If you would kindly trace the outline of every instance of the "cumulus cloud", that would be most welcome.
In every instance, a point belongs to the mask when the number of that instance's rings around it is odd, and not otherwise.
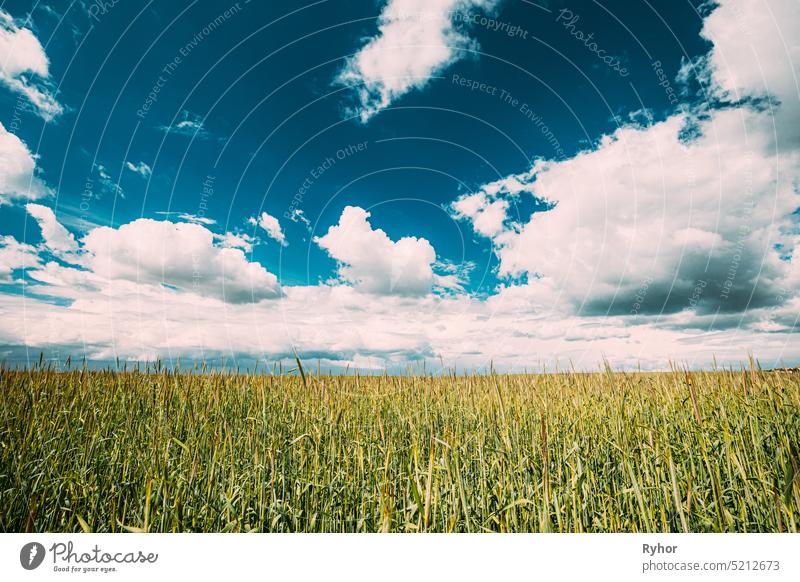
[[[83,264],[97,275],[109,280],[120,280],[152,284],[161,284],[200,295],[214,297],[233,303],[255,302],[280,296],[280,286],[275,276],[258,263],[248,261],[242,249],[215,244],[215,234],[200,224],[139,219],[116,228],[104,227],[93,229],[82,240],[82,249],[87,254]]]
[[[45,285],[40,291],[43,295],[56,295],[80,300],[83,296],[76,290],[83,287],[108,294],[114,289],[123,289],[133,294],[140,286],[145,294],[154,292],[150,288],[201,297],[211,297],[231,304],[250,303],[281,297],[281,289],[276,276],[257,263],[248,261],[244,252],[252,250],[252,240],[246,235],[216,234],[200,224],[139,219],[116,228],[97,226],[78,241],[56,218],[51,208],[29,202],[25,208],[37,222],[41,230],[42,242],[38,248],[17,242],[12,236],[3,238],[2,270],[5,279],[25,260],[35,268],[29,274],[31,278]],[[49,253],[61,261],[46,261],[44,253]]]
[[[36,174],[36,160],[25,144],[15,135],[7,131],[5,127],[0,122],[0,204],[7,203],[16,199],[37,199],[53,194],[47,186]]]
[[[460,196],[452,205],[453,210],[456,218],[470,220],[476,232],[485,237],[492,238],[499,234],[503,231],[509,205],[508,200],[498,199],[492,200],[483,192]]]
[[[253,239],[247,235],[234,233],[216,234],[202,224],[164,220],[139,219],[116,228],[98,227],[91,230],[79,241],[58,221],[51,208],[29,202],[25,208],[40,226],[42,239],[41,249],[72,265],[68,268],[58,263],[48,263],[45,268],[31,273],[32,278],[53,288],[40,290],[46,294],[55,294],[58,288],[71,285],[76,277],[93,288],[107,290],[114,286],[134,289],[138,286],[170,289],[175,292],[213,298],[233,304],[254,302],[281,297],[281,288],[275,275],[256,262],[247,261],[245,253],[252,251]],[[9,274],[15,267],[9,266],[34,247],[14,245],[11,239],[5,241],[7,267],[2,271]],[[44,263],[38,254],[31,264]]]
[[[63,113],[63,108],[52,94],[49,87],[49,60],[40,42],[30,29],[20,25],[7,11],[0,9],[0,77],[0,83],[12,91],[25,96],[33,105],[37,113],[48,122]]]
[[[713,43],[711,51],[688,69],[699,76],[716,98],[733,102],[754,98],[769,98],[771,112],[774,117],[778,146],[800,147],[800,88],[800,3],[792,0],[763,1],[743,0],[724,0],[704,19],[701,35]]]
[[[228,248],[237,248],[247,252],[251,252],[253,248],[254,238],[244,233],[236,233],[228,232],[223,235],[219,235],[217,238],[222,246]]]
[[[467,193],[457,198],[450,206],[451,213],[454,218],[470,222],[476,233],[484,237],[493,239],[510,229],[519,229],[518,222],[513,221],[509,213],[512,203],[517,203],[522,192],[530,193],[529,183],[535,178],[532,169],[520,174],[512,174],[482,185],[477,192]],[[536,204],[541,211],[552,207],[552,202],[538,197]]]
[[[598,148],[563,162],[540,162],[536,166],[529,194],[556,202],[552,210],[536,214],[518,230],[510,230],[496,238],[501,275],[534,274],[554,281],[558,294],[583,311],[594,313],[663,313],[693,307],[699,311],[741,311],[775,302],[786,265],[773,246],[794,247],[791,235],[792,214],[799,203],[792,181],[781,178],[799,161],[795,154],[785,156],[778,165],[770,152],[769,134],[762,130],[762,113],[725,109],[703,124],[703,135],[686,144],[679,138],[687,118],[678,115],[648,128],[628,127],[618,130]]]
[[[432,77],[463,56],[465,49],[474,48],[475,42],[457,27],[456,15],[471,9],[492,9],[500,0],[388,0],[378,20],[379,26],[378,34],[367,42],[346,64],[336,80],[338,84],[354,86],[358,103],[354,111],[364,123],[409,91],[423,88]]]
[[[348,206],[344,209],[337,225],[332,226],[324,236],[313,238],[317,244],[339,263],[338,271],[339,277],[361,291],[381,295],[421,296],[430,293],[434,286],[456,288],[460,283],[454,275],[439,275],[434,273],[433,266],[436,261],[436,253],[432,245],[425,238],[405,237],[393,242],[382,229],[373,229],[369,222],[370,213],[359,207]]]
[[[591,315],[660,315],[690,310],[696,315],[715,314],[706,324],[719,326],[745,322],[742,318],[726,321],[722,315],[781,305],[798,291],[789,274],[796,268],[798,189],[800,182],[800,153],[796,147],[800,124],[784,125],[776,136],[776,122],[797,112],[799,99],[795,84],[800,36],[792,33],[798,25],[798,3],[788,0],[770,3],[770,8],[790,22],[785,26],[754,2],[724,1],[706,20],[703,33],[716,44],[705,61],[695,65],[715,98],[700,115],[684,111],[651,126],[628,125],[601,139],[597,146],[566,160],[535,162],[531,170],[485,185],[478,194],[461,197],[453,206],[457,216],[471,220],[477,233],[492,238],[499,258],[501,276],[527,277],[529,291],[541,307]],[[485,220],[484,215],[499,200],[523,195],[546,207],[546,211],[534,213],[524,225],[503,222],[499,211]],[[754,100],[767,94],[777,97],[771,107],[755,106]],[[749,34],[733,34],[738,25]]]
[[[260,216],[256,217],[251,217],[248,221],[251,225],[259,227],[271,238],[277,241],[283,246],[288,246],[288,243],[283,232],[278,219],[270,215],[266,212],[262,212]]]

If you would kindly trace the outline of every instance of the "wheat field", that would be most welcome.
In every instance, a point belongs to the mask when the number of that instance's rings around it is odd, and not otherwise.
[[[755,364],[748,369],[706,372],[630,373],[613,372],[525,375],[327,376],[296,369],[290,374],[201,373],[171,370],[111,371],[0,370],[0,530],[7,532],[252,532],[797,532],[800,503],[800,375],[791,371],[761,371]]]

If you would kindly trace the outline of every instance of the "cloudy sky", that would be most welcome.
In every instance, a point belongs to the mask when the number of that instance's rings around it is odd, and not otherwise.
[[[294,351],[328,369],[486,369],[596,368],[605,360],[617,367],[668,368],[671,362],[698,368],[745,361],[751,352],[766,366],[800,364],[800,256],[800,3],[796,0],[651,1],[593,0],[335,0],[274,2],[1,1],[0,6],[0,360],[19,366],[38,360],[140,361],[144,360],[234,362],[244,366],[289,359]]]

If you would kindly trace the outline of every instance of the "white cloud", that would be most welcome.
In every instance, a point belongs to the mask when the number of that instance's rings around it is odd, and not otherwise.
[[[245,252],[251,252],[253,248],[254,238],[244,233],[236,233],[227,232],[223,235],[217,237],[220,242],[221,246],[228,248],[237,248],[242,250]]]
[[[482,185],[477,192],[465,194],[459,197],[449,206],[454,218],[469,221],[476,233],[482,236],[493,239],[508,229],[515,229],[519,227],[516,222],[512,222],[508,212],[512,201],[516,202],[520,194],[529,191],[529,183],[534,179],[533,171],[527,171],[520,174],[506,176],[494,181]]]
[[[20,26],[6,10],[0,9],[0,69],[0,83],[12,91],[24,95],[34,106],[39,115],[48,122],[63,112],[63,108],[51,93],[47,84],[49,80],[49,60],[39,41],[30,29]]]
[[[471,219],[476,232],[493,239],[500,262],[500,276],[529,276],[529,290],[543,308],[588,314],[660,314],[692,309],[694,314],[738,312],[783,304],[799,291],[789,278],[796,266],[798,187],[800,183],[800,124],[782,125],[776,138],[776,125],[799,110],[796,77],[800,36],[793,33],[800,20],[790,18],[800,6],[791,0],[770,3],[771,11],[791,21],[786,26],[762,15],[749,3],[726,1],[709,16],[704,27],[705,34],[716,43],[701,75],[726,107],[711,107],[699,118],[683,112],[648,127],[629,125],[602,139],[596,147],[563,161],[537,161],[530,170],[486,185],[476,194],[462,197],[453,205],[457,216]],[[524,196],[555,205],[549,210],[535,213],[525,225],[505,224],[499,234],[500,212],[481,222],[491,201]],[[734,106],[729,102],[766,94],[778,95],[777,110],[754,108],[746,101]],[[741,23],[750,34],[737,36],[730,32]],[[736,11],[744,21],[737,23]],[[716,325],[725,324],[721,315]]]
[[[246,303],[279,297],[281,292],[276,276],[257,263],[248,261],[242,249],[215,245],[215,233],[198,224],[139,219],[116,228],[102,227],[91,230],[82,240],[82,248],[87,254],[83,264],[97,275],[109,280],[122,280],[141,283],[167,285],[190,293],[222,299],[232,303]]]
[[[337,225],[332,226],[324,236],[313,238],[317,244],[339,263],[338,273],[341,279],[351,284],[360,291],[382,295],[421,296],[430,293],[434,286],[457,288],[459,282],[454,275],[441,276],[434,273],[433,266],[436,261],[436,253],[432,245],[425,238],[405,237],[393,242],[382,229],[373,229],[368,220],[371,214],[361,208],[349,206],[344,209]]]
[[[256,226],[256,225],[266,232],[268,236],[278,242],[283,246],[288,246],[288,243],[282,230],[278,219],[270,215],[266,212],[262,212],[257,218],[251,217],[248,221],[251,225]]]
[[[465,49],[474,48],[475,43],[456,27],[454,20],[455,14],[471,9],[490,9],[496,5],[498,0],[388,0],[379,18],[379,30],[377,35],[369,40],[354,56],[349,59],[337,78],[337,82],[344,85],[353,85],[358,101],[356,112],[363,123],[411,90],[423,88],[433,76],[464,56]]]
[[[719,98],[735,101],[750,97],[773,96],[775,127],[779,144],[800,147],[800,44],[800,4],[795,0],[723,0],[704,20],[701,34],[714,44],[711,51],[699,64],[701,78],[710,82],[709,89]]]
[[[207,138],[212,135],[205,128],[203,120],[201,116],[194,114],[187,110],[182,110],[178,120],[169,126],[160,126],[159,128],[162,132],[199,138]]]
[[[0,236],[0,283],[8,284],[13,282],[13,271],[25,268],[31,268],[40,266],[41,262],[39,258],[37,249],[31,245],[21,243],[12,236],[7,235],[5,236]]]
[[[36,176],[36,160],[27,147],[16,135],[7,131],[1,122],[0,124],[0,204],[7,203],[15,199],[38,199],[52,194],[52,192],[43,181]]]
[[[290,220],[295,223],[302,223],[309,232],[312,232],[311,224],[302,209],[297,208],[293,208],[289,213],[284,213],[284,217]]]
[[[187,222],[191,222],[199,224],[208,225],[212,225],[216,224],[216,220],[204,216],[200,216],[184,213],[180,213],[178,216],[179,219]]]
[[[166,216],[176,216],[181,221],[194,223],[208,226],[216,224],[216,220],[203,216],[196,215],[188,213],[184,213],[167,211],[158,211],[154,214]]]
[[[476,232],[483,236],[491,238],[496,236],[504,230],[504,223],[507,217],[508,201],[501,199],[491,200],[482,192],[464,195],[451,204],[456,218],[470,220]]]
[[[529,194],[555,202],[553,210],[534,214],[526,225],[496,237],[501,275],[535,274],[554,281],[556,296],[591,313],[639,311],[657,313],[687,308],[697,286],[703,282],[702,295],[690,304],[702,311],[739,311],[773,302],[787,266],[774,249],[776,243],[791,249],[791,215],[800,203],[789,174],[800,160],[796,153],[785,153],[777,160],[770,152],[770,134],[764,130],[764,115],[750,111],[724,110],[702,124],[702,136],[688,143],[680,140],[680,132],[687,119],[679,115],[647,128],[629,127],[618,130],[598,148],[562,162],[537,162]]]
[[[95,164],[94,169],[97,173],[102,191],[116,197],[117,196],[125,199],[124,191],[117,181],[114,180],[103,164]]]
[[[78,252],[78,245],[73,235],[62,225],[58,222],[52,209],[48,207],[33,203],[28,203],[25,207],[27,211],[37,222],[41,230],[44,246],[55,255],[64,256]]]
[[[0,270],[5,278],[25,260],[37,269],[29,273],[33,279],[47,285],[39,290],[41,294],[68,297],[80,302],[83,298],[80,287],[111,295],[121,289],[128,293],[137,293],[140,286],[145,294],[153,293],[149,288],[202,297],[210,297],[230,303],[251,303],[281,297],[281,289],[276,276],[265,269],[260,263],[247,261],[244,251],[252,250],[252,241],[249,236],[230,233],[217,235],[200,224],[139,219],[116,228],[98,227],[91,230],[79,241],[58,221],[50,208],[29,202],[25,208],[40,226],[43,242],[38,250],[29,245],[22,245],[11,237],[4,237]],[[47,251],[73,266],[66,267],[52,260],[43,267],[41,251]]]
[[[144,178],[148,178],[152,175],[152,171],[151,167],[147,164],[143,162],[139,162],[138,164],[134,164],[129,161],[125,163],[128,170],[138,174]]]

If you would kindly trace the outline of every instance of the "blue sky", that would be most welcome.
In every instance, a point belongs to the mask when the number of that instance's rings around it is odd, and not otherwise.
[[[426,361],[480,368],[492,361],[511,369],[572,360],[588,368],[607,358],[620,365],[662,367],[672,358],[698,366],[744,359],[750,350],[772,365],[796,362],[798,157],[798,10],[796,2],[537,2],[489,0],[281,3],[84,2],[3,2],[1,97],[4,165],[0,209],[0,309],[6,312],[0,342],[5,360],[22,363],[40,352],[95,360],[230,357],[246,363],[285,358],[295,350],[328,366],[400,369]]]

